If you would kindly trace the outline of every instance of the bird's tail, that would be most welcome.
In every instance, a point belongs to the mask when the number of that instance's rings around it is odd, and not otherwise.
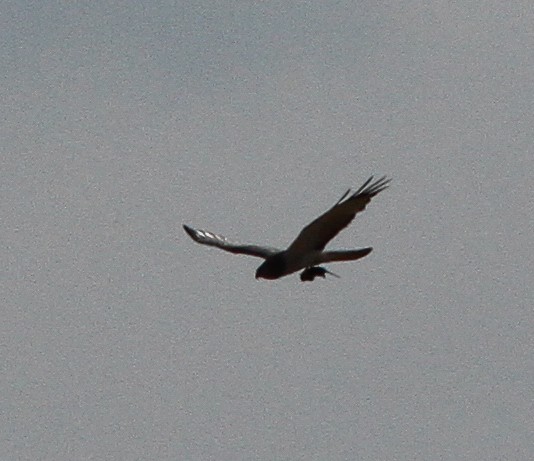
[[[321,263],[324,263],[340,261],[351,261],[359,259],[364,257],[368,255],[372,251],[371,247],[355,250],[349,250],[329,251],[323,252],[321,258]]]

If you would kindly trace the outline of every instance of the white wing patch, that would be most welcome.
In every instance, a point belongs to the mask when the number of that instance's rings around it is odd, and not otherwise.
[[[265,259],[272,255],[282,251],[275,248],[253,245],[244,245],[232,243],[225,237],[207,231],[194,229],[188,226],[184,225],[184,229],[191,238],[198,243],[219,248],[226,251],[236,254],[243,254],[251,256],[260,257]]]

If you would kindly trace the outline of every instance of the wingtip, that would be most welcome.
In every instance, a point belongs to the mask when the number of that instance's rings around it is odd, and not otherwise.
[[[195,233],[194,229],[184,224],[183,223],[183,228],[188,235],[192,238],[194,239],[195,237]]]
[[[373,176],[370,177],[358,191],[356,195],[361,194],[365,194],[371,197],[373,197],[382,191],[389,187],[389,182],[390,184],[391,179],[384,175],[372,183]]]

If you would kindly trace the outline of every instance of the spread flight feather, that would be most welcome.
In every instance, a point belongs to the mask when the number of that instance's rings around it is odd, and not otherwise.
[[[255,245],[246,245],[233,243],[224,237],[210,232],[194,229],[186,225],[183,226],[188,235],[198,243],[215,247],[236,254],[241,254],[263,258],[265,262],[259,267],[256,273],[256,278],[276,279],[305,268],[303,280],[312,280],[317,276],[323,276],[330,272],[323,268],[310,269],[318,264],[328,262],[356,260],[365,256],[372,251],[371,247],[355,250],[323,251],[326,245],[342,230],[349,225],[358,213],[364,210],[372,198],[389,186],[390,181],[385,176],[373,182],[372,176],[355,192],[350,196],[350,189],[340,198],[336,204],[305,227],[286,250],[282,250],[270,247]]]

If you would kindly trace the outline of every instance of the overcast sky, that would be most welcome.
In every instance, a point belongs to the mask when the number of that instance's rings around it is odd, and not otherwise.
[[[525,460],[534,457],[534,289],[533,200],[534,7],[531,1],[260,1],[105,1],[83,2],[6,0],[0,8],[1,194],[0,451],[1,459],[318,460]],[[372,174],[393,177],[390,189],[378,195],[362,214],[330,244],[330,248],[374,247],[373,254],[357,262],[327,266],[342,277],[301,283],[297,274],[272,282],[253,278],[260,260],[196,245],[182,230],[183,223],[225,235],[233,240],[286,247],[305,225],[333,204],[349,186],[357,188]]]

